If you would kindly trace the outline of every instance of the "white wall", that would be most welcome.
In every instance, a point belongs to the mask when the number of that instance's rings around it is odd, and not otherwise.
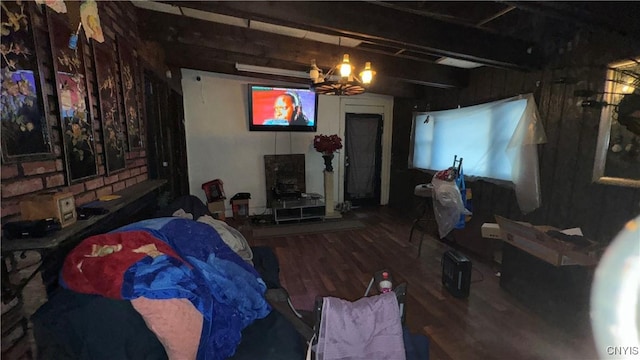
[[[239,192],[251,192],[250,214],[263,214],[266,204],[266,185],[263,159],[264,155],[305,153],[306,192],[323,193],[323,174],[324,164],[321,155],[313,147],[313,139],[316,134],[337,134],[344,140],[344,120],[346,112],[375,113],[384,114],[382,187],[381,204],[388,204],[393,97],[367,94],[352,97],[320,96],[318,103],[318,124],[317,133],[294,132],[249,132],[248,127],[248,83],[270,84],[287,84],[260,79],[182,69],[182,80],[190,192],[206,202],[201,184],[217,178],[222,179],[227,199]],[[343,165],[344,153],[342,152],[334,158],[334,198],[339,202],[343,201],[343,186],[344,178]],[[227,215],[231,216],[231,206],[226,200]]]

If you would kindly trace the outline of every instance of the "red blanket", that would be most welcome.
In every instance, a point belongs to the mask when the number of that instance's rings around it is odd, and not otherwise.
[[[160,255],[165,254],[183,261],[170,246],[154,237],[146,231],[129,231],[125,232],[97,235],[86,239],[77,246],[68,256],[64,263],[62,270],[62,276],[68,288],[81,293],[96,294],[115,299],[122,299],[121,291],[126,271],[134,264],[148,256],[154,258]]]

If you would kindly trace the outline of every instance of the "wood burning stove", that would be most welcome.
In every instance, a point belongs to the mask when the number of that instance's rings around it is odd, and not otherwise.
[[[288,154],[284,155],[264,155],[265,172],[267,196],[267,207],[274,208],[274,201],[293,200],[299,199],[305,191],[305,154]]]

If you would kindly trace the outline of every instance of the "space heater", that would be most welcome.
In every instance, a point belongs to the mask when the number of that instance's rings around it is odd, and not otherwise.
[[[444,253],[442,259],[442,284],[455,298],[465,298],[469,296],[471,278],[472,264],[468,258],[454,250],[449,250]]]

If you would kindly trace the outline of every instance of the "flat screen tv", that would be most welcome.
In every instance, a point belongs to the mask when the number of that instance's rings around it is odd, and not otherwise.
[[[250,131],[292,131],[315,132],[317,129],[317,104],[318,98],[317,94],[307,88],[297,87],[262,85],[249,84],[249,125]]]

